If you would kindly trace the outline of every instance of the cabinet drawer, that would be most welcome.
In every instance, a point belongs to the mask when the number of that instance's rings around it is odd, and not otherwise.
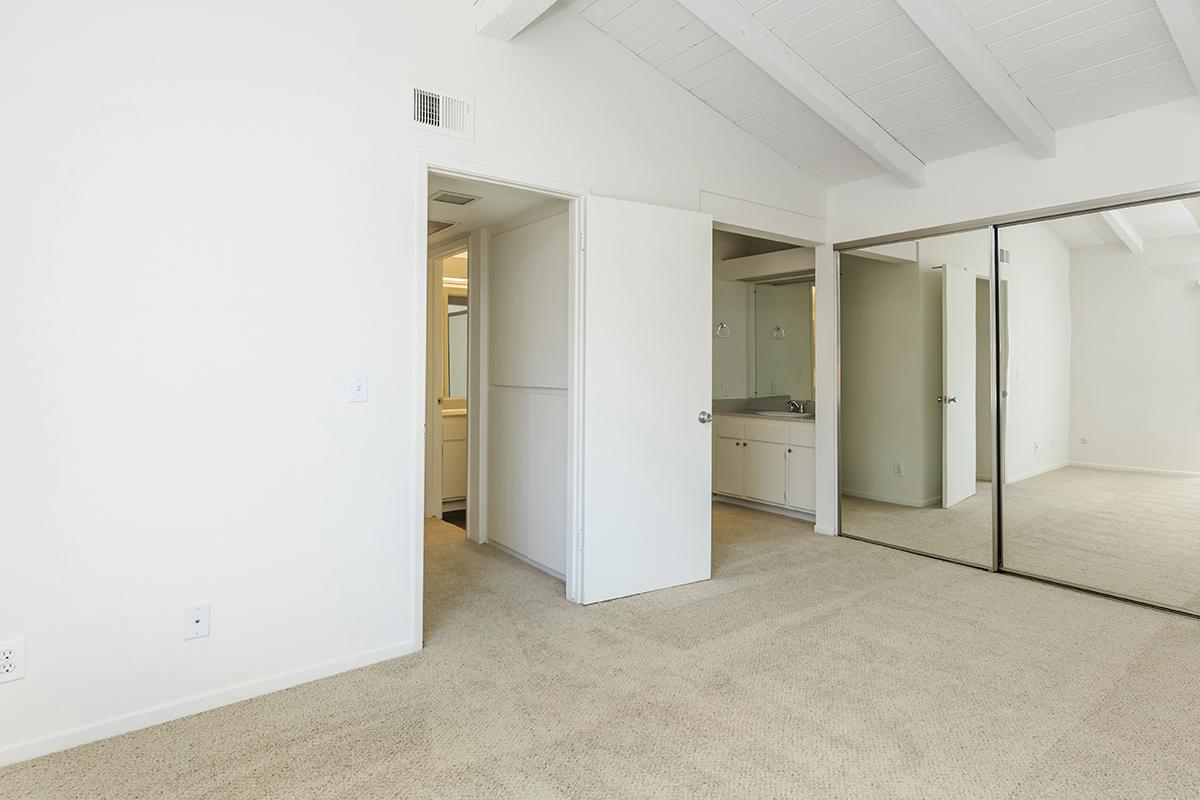
[[[808,422],[794,422],[789,424],[788,439],[788,444],[797,445],[804,447],[815,447],[815,427],[814,423]]]
[[[746,419],[744,437],[749,440],[782,444],[787,444],[787,431],[788,423],[779,421]]]
[[[718,415],[714,415],[714,424],[716,436],[740,439],[744,437],[745,431],[744,420],[742,417]]]

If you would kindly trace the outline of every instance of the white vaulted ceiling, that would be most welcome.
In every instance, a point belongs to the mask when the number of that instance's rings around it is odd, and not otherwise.
[[[1155,0],[722,0],[736,7],[735,24],[724,28],[705,12],[725,13],[706,0],[571,0],[570,8],[637,56],[802,170],[829,186],[891,171],[904,179],[903,171],[862,143],[882,137],[926,163],[1012,141],[1021,134],[1020,117],[1044,131],[1050,145],[1039,156],[1053,153],[1053,130],[1185,97],[1197,90]],[[747,26],[803,61],[802,73],[816,72],[817,96],[851,101],[858,124],[843,117],[780,82],[779,61],[767,63],[738,37]],[[736,41],[722,38],[697,13]]]

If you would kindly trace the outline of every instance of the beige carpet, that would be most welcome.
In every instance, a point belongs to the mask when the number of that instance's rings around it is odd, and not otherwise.
[[[1146,601],[1200,612],[1200,478],[1066,467],[1005,486],[1003,559],[1005,568]],[[979,483],[977,495],[952,508],[911,508],[848,497],[843,497],[843,530],[856,536],[990,567],[992,540],[991,484]]]
[[[842,530],[855,536],[984,567],[990,568],[993,558],[992,532],[993,526],[991,483],[978,481],[975,495],[948,509],[937,506],[915,508],[842,495]]]
[[[715,580],[584,609],[562,598],[562,584],[492,549],[468,545],[458,529],[439,523],[428,529],[428,638],[422,653],[0,771],[0,797],[27,800],[78,798],[205,798],[269,800],[276,798],[604,798],[1193,798],[1200,795],[1200,622],[1021,579],[990,574],[860,542],[815,535],[803,522],[729,506],[716,506]]]
[[[1200,613],[1200,478],[1069,467],[1006,486],[1004,562],[1008,568]]]

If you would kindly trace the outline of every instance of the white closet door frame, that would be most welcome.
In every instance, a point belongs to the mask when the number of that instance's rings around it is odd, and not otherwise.
[[[539,192],[569,201],[569,231],[568,330],[568,479],[567,483],[568,539],[565,582],[567,599],[580,602],[581,550],[579,543],[583,524],[583,360],[584,260],[582,251],[584,219],[588,190],[576,185],[534,177],[499,168],[468,163],[429,154],[418,154],[415,160],[413,226],[411,230],[414,263],[423,267],[414,270],[411,312],[415,323],[410,327],[415,333],[411,351],[414,364],[425,364],[429,321],[429,250],[427,242],[429,172]],[[413,623],[418,642],[423,642],[424,546],[423,534],[427,461],[426,457],[428,369],[425,381],[414,382],[412,393],[414,448],[409,461],[417,466],[413,499],[415,530],[412,555]],[[468,488],[468,517],[483,515],[481,506],[475,506],[476,514],[471,515],[471,487],[486,485],[485,464],[478,448],[472,448],[471,460],[477,464],[476,482]],[[480,440],[478,410],[484,403],[468,403],[469,439]],[[469,391],[479,396],[479,370],[474,370]],[[479,243],[482,257],[486,261],[487,237]]]

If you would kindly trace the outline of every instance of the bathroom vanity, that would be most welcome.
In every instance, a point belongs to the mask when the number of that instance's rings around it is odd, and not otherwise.
[[[815,509],[815,423],[813,419],[780,412],[718,412],[713,418],[713,493],[720,499],[732,499],[746,504],[761,505],[809,518]]]

